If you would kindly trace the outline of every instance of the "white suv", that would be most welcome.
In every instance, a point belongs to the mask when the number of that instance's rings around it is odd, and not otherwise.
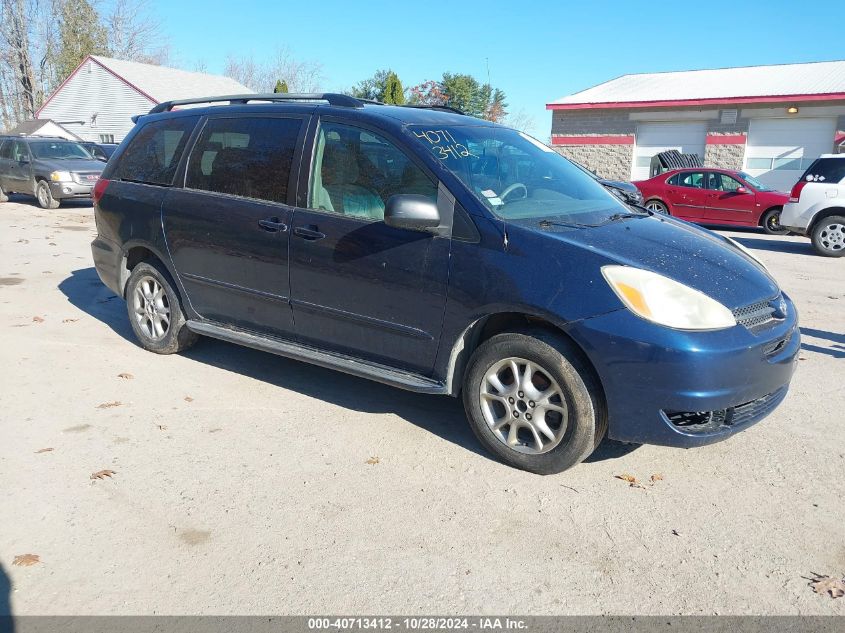
[[[791,191],[789,203],[785,205],[780,217],[781,225],[793,232],[810,237],[816,251],[822,255],[832,257],[845,256],[845,154],[826,154],[815,160]]]

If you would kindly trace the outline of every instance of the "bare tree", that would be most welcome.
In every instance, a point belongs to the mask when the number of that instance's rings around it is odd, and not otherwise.
[[[2,45],[2,62],[6,69],[4,76],[4,86],[10,93],[3,99],[11,101],[11,120],[7,125],[12,124],[26,117],[33,117],[41,99],[37,78],[33,67],[32,58],[30,30],[31,26],[29,17],[32,13],[32,2],[25,0],[0,0],[0,45]]]
[[[170,48],[163,35],[162,24],[150,9],[149,0],[117,0],[104,12],[103,23],[107,30],[109,54],[113,57],[125,60],[156,64],[168,63],[170,56]]]
[[[515,112],[509,112],[502,123],[507,126],[523,132],[527,132],[534,128],[535,122],[534,118],[523,109],[521,109]]]
[[[276,49],[272,57],[266,62],[262,63],[258,62],[251,56],[236,57],[231,54],[227,56],[224,70],[224,74],[238,81],[252,90],[258,92],[272,92],[278,80],[286,82],[290,92],[318,92],[322,77],[322,67],[318,62],[297,60],[288,48],[282,47]]]

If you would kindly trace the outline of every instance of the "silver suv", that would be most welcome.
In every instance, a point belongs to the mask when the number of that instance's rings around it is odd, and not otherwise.
[[[79,143],[58,137],[0,137],[0,202],[8,201],[8,193],[17,193],[35,196],[40,207],[47,209],[57,209],[62,200],[76,198],[90,198],[91,191],[103,170],[104,163],[96,159]]]
[[[831,257],[845,256],[845,154],[826,154],[815,160],[792,189],[789,201],[784,207],[780,219],[781,225],[793,232],[810,237],[816,251],[821,255]]]

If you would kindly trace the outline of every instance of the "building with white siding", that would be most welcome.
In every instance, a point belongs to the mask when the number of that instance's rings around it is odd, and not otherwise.
[[[171,100],[253,92],[238,82],[227,77],[186,71],[172,68],[91,55],[86,58],[46,101],[36,114],[36,119],[50,119],[60,122],[66,129],[86,141],[120,143],[133,126],[131,116],[146,113],[158,103]]]
[[[648,177],[652,155],[670,149],[699,154],[706,166],[743,170],[771,187],[788,191],[815,158],[845,146],[845,61],[826,62],[625,75],[546,104],[552,115],[551,143],[558,152],[577,161],[606,178],[640,180]]]

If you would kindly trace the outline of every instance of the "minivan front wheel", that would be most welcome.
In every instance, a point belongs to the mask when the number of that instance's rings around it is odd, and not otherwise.
[[[198,336],[187,328],[186,321],[179,298],[167,272],[150,263],[142,262],[133,269],[127,284],[125,297],[131,326],[136,337],[144,349],[161,354],[170,354],[182,351],[195,343]]]
[[[498,334],[482,344],[472,356],[465,377],[463,388],[464,406],[473,431],[483,445],[509,465],[539,474],[559,473],[579,463],[593,451],[604,434],[606,420],[599,399],[600,391],[590,371],[571,344],[563,338],[538,330],[533,332]]]
[[[36,198],[40,207],[44,209],[56,209],[60,206],[60,202],[54,198],[50,190],[49,185],[46,181],[42,180],[37,182],[36,191]]]

